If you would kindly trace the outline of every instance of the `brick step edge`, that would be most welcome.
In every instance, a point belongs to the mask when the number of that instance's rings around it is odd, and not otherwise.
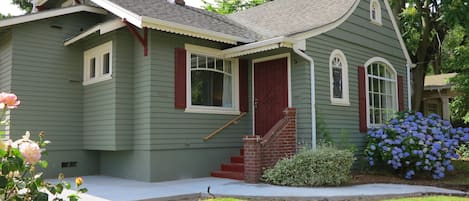
[[[244,156],[232,156],[230,159],[231,163],[244,163]]]
[[[244,164],[242,163],[231,163],[227,164],[223,164],[221,165],[221,169],[222,171],[226,171],[237,172],[244,173]]]
[[[211,176],[214,177],[225,178],[239,180],[244,180],[244,174],[242,173],[237,172],[221,171],[215,171],[211,173]]]

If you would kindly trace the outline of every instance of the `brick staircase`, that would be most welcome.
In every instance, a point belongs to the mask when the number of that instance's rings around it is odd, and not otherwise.
[[[211,174],[212,177],[229,178],[229,179],[244,180],[244,149],[240,149],[240,155],[238,156],[232,156],[230,159],[230,163],[221,165],[221,170],[215,171],[214,170]]]

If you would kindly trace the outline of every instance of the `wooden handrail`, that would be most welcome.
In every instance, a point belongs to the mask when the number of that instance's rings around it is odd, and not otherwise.
[[[222,131],[227,128],[233,124],[237,123],[239,119],[240,119],[246,115],[246,112],[242,112],[242,113],[226,123],[221,127],[214,131],[210,134],[204,137],[203,138],[204,141],[206,141],[212,138],[218,134]]]

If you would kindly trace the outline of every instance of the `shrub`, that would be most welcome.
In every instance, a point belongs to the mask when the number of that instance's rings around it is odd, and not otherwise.
[[[406,113],[400,113],[383,126],[371,129],[368,133],[368,144],[365,153],[368,157],[370,166],[375,165],[375,161],[384,163],[390,166],[398,172],[403,173],[406,179],[411,179],[416,173],[427,172],[432,173],[434,179],[440,179],[444,177],[446,170],[451,171],[455,168],[451,163],[451,159],[460,157],[456,153],[460,143],[469,141],[469,128],[452,128],[451,124],[447,121],[442,120],[438,115],[433,114],[425,118],[421,113]]]
[[[332,146],[319,146],[315,151],[309,150],[303,150],[299,153],[291,158],[282,159],[272,168],[265,171],[262,178],[265,182],[278,185],[293,186],[309,186],[332,185],[339,185],[347,182],[350,178],[350,173],[353,162],[355,159],[353,153],[347,150],[339,150]]]
[[[468,143],[460,145],[460,147],[458,151],[459,155],[464,158],[469,158],[469,141]]]

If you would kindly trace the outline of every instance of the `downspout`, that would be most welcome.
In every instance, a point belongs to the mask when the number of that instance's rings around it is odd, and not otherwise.
[[[411,64],[407,63],[409,64],[406,64],[407,76],[407,90],[408,96],[407,94],[408,100],[408,111],[411,111],[412,110],[411,95],[411,73],[410,75],[411,71]]]
[[[295,43],[293,46],[293,51],[300,56],[306,60],[309,61],[310,65],[310,76],[311,82],[310,80],[311,88],[311,118],[312,138],[312,150],[316,150],[316,113],[315,92],[315,69],[314,62],[313,58],[304,53],[301,49],[300,51],[300,49],[302,45],[305,50],[305,42]]]

